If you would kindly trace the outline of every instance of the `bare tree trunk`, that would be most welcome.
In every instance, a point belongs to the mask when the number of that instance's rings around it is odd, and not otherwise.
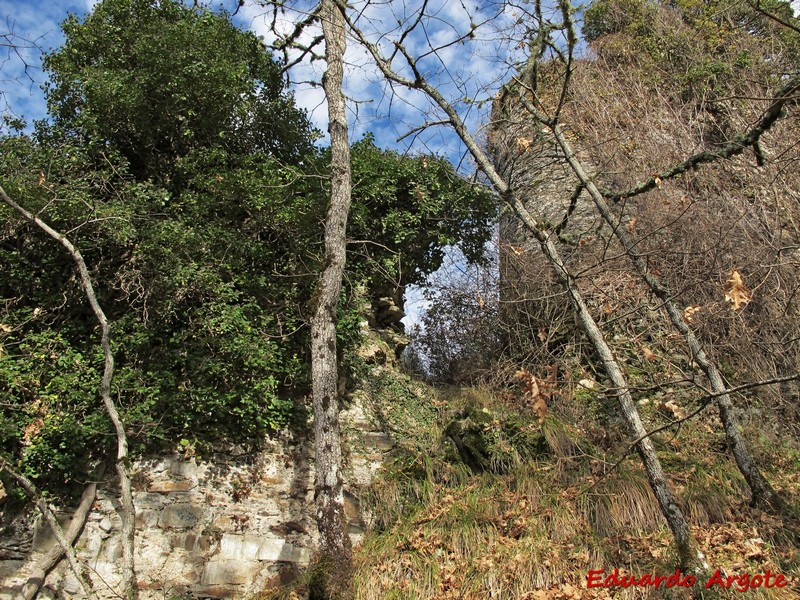
[[[109,322],[97,299],[88,269],[80,252],[67,238],[11,199],[2,187],[0,187],[0,198],[24,218],[37,226],[48,235],[65,247],[75,263],[86,295],[101,329],[101,345],[104,356],[104,370],[100,385],[100,395],[107,413],[115,429],[117,441],[116,469],[120,480],[120,495],[123,509],[122,522],[123,560],[122,568],[123,593],[125,597],[132,600],[138,597],[138,590],[135,573],[134,556],[135,526],[135,511],[132,495],[127,436],[121,418],[111,395],[111,384],[114,373],[114,359],[110,344],[111,331]]]
[[[22,589],[23,600],[33,600],[41,588],[47,575],[65,555],[64,549],[60,544],[55,546],[42,557],[37,562]],[[96,496],[97,483],[91,483],[83,492],[80,503],[74,513],[69,527],[64,534],[66,543],[72,546],[83,528]]]
[[[331,197],[325,225],[325,265],[316,288],[314,311],[311,323],[312,383],[316,464],[315,494],[317,523],[320,536],[317,562],[311,588],[311,599],[352,598],[352,548],[346,525],[341,468],[341,444],[339,422],[338,371],[336,331],[336,317],[346,257],[346,228],[351,199],[351,179],[348,128],[343,90],[343,58],[346,45],[343,9],[335,0],[322,0],[320,15],[325,40],[327,68],[323,78],[323,85],[328,104],[329,130],[331,145]]]
[[[53,512],[31,481],[13,468],[4,460],[0,458],[0,468],[6,470],[34,500],[37,507],[49,525],[60,548],[67,559],[69,566],[79,583],[86,597],[92,600],[98,599],[77,558],[70,539],[65,534]],[[41,582],[34,592],[38,591]]]
[[[577,159],[568,141],[561,131],[559,126],[555,124],[551,129],[568,162],[581,183],[589,193],[603,218],[621,243],[642,279],[662,303],[673,325],[685,338],[693,356],[698,365],[708,378],[715,393],[720,393],[725,391],[726,387],[715,364],[708,359],[700,342],[684,320],[682,312],[675,302],[669,290],[648,270],[646,262],[637,251],[635,241],[623,227],[619,227],[605,199]],[[726,393],[722,393],[716,401],[728,444],[738,467],[751,489],[753,504],[779,509],[782,505],[779,497],[760,471],[753,460],[746,442],[741,432],[730,395]]]

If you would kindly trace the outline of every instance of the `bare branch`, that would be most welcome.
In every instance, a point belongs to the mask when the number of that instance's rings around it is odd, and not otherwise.
[[[408,137],[416,134],[430,127],[436,126],[447,125],[451,122],[448,120],[438,120],[436,121],[432,121],[426,122],[419,126],[413,128],[408,131],[396,139],[398,142]]]
[[[785,116],[785,106],[797,100],[796,94],[800,89],[800,75],[795,75],[776,91],[772,103],[763,114],[755,126],[745,133],[734,136],[733,140],[719,149],[700,152],[638,184],[626,191],[618,192],[604,190],[600,191],[604,197],[617,202],[657,188],[659,180],[663,182],[708,163],[738,155],[748,148],[757,144],[763,134],[767,132],[778,120]]]
[[[412,81],[397,74],[380,54],[376,46],[368,41],[353,23],[347,20],[352,32],[370,53],[386,78],[411,88],[422,90],[446,114],[453,129],[466,146],[476,162],[504,201],[510,206],[525,226],[538,241],[556,276],[567,292],[570,302],[581,325],[601,359],[605,370],[617,389],[617,396],[629,429],[637,438],[646,433],[639,414],[630,392],[625,375],[591,313],[572,275],[567,268],[549,232],[540,226],[494,166],[492,161],[477,143],[453,105],[446,100],[439,90],[429,83],[416,68],[415,61],[404,46],[396,46],[406,59],[415,77]],[[706,567],[698,564],[698,553],[686,519],[669,484],[651,441],[645,437],[637,447],[648,474],[648,478],[660,507],[674,534],[681,562],[687,567],[701,570]]]
[[[786,27],[795,32],[800,33],[800,28],[797,24],[790,22],[783,18],[768,11],[761,6],[761,0],[747,0],[747,3],[752,9],[766,17]]]
[[[96,600],[97,598],[77,558],[75,551],[50,507],[36,487],[30,480],[11,466],[4,458],[0,457],[0,468],[10,474],[29,495],[33,498],[38,509],[50,527],[59,545],[66,556],[69,566],[79,583],[86,597],[92,600]]]

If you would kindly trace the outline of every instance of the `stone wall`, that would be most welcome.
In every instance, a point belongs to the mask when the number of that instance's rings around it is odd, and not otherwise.
[[[510,95],[503,100],[497,99],[493,111],[493,120],[488,139],[495,167],[543,230],[550,232],[567,267],[575,273],[581,250],[597,236],[601,223],[590,197],[578,187],[578,180],[549,131],[537,125],[523,107]],[[499,284],[500,312],[504,341],[511,354],[521,360],[550,360],[536,354],[541,349],[546,354],[544,343],[564,319],[566,302],[551,266],[542,253],[539,243],[510,209],[505,209],[499,219]]]
[[[190,447],[170,456],[140,461],[135,465],[136,547],[137,572],[143,599],[190,598],[236,598],[290,581],[309,563],[317,536],[313,505],[313,448],[310,439],[288,435],[268,442],[261,452],[250,453],[233,448],[212,456],[196,456]],[[346,511],[353,541],[357,544],[364,532],[358,497],[364,486],[368,485],[394,442],[375,425],[376,420],[362,403],[356,400],[341,415],[346,438]],[[79,557],[90,567],[93,585],[101,597],[112,598],[118,583],[121,552],[119,505],[113,480],[102,486],[83,532],[76,545]],[[19,527],[14,542],[4,544],[19,550],[0,557],[0,599],[16,598],[33,562],[55,544],[50,529],[37,518],[31,528]],[[42,598],[80,598],[79,586],[63,562],[47,579]],[[71,513],[65,511],[61,516],[66,524]],[[33,551],[26,557],[21,556],[31,547]]]
[[[577,243],[581,237],[589,236],[601,223],[590,197],[585,191],[576,190],[578,180],[552,137],[552,133],[537,126],[534,121],[518,103],[507,99],[504,105],[495,107],[489,141],[495,165],[498,171],[522,201],[533,217],[548,230],[559,230],[563,238],[567,238],[573,243]],[[525,231],[516,216],[508,214],[501,216],[501,243],[514,245],[526,250],[535,244],[530,234]]]

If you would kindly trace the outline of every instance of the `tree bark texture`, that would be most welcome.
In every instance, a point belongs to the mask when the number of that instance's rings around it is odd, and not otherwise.
[[[325,265],[317,285],[311,328],[313,414],[316,462],[315,496],[317,524],[320,536],[316,568],[311,587],[312,598],[351,598],[352,562],[352,548],[346,525],[341,467],[341,443],[339,422],[338,371],[336,331],[336,317],[346,256],[346,228],[351,199],[351,179],[348,128],[343,90],[343,58],[346,45],[343,9],[335,0],[322,0],[320,15],[326,46],[326,71],[323,77],[323,86],[328,104],[331,163],[330,202],[325,224]]]
[[[138,597],[138,589],[135,572],[134,555],[135,529],[135,510],[133,502],[128,452],[128,443],[124,425],[111,395],[111,384],[114,374],[114,358],[110,343],[111,333],[110,323],[98,301],[88,269],[81,253],[67,238],[11,199],[4,189],[0,186],[0,199],[29,222],[34,224],[65,248],[75,262],[84,291],[101,329],[101,345],[104,357],[104,370],[100,385],[100,395],[106,411],[115,429],[117,441],[116,469],[119,477],[120,497],[123,509],[122,522],[123,561],[122,566],[123,597],[133,600]]]

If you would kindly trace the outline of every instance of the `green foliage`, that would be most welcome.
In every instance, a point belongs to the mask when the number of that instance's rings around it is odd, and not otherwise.
[[[143,449],[160,440],[199,439],[209,444],[229,436],[245,441],[286,426],[304,412],[292,399],[305,393],[307,341],[303,315],[318,265],[318,219],[325,201],[285,160],[297,163],[312,149],[313,130],[285,91],[277,67],[258,39],[235,28],[226,17],[174,3],[106,0],[83,23],[72,17],[65,24],[66,44],[45,59],[52,81],[47,94],[54,124],[39,123],[33,136],[8,136],[1,140],[0,164],[9,193],[68,236],[81,249],[111,323],[117,366],[114,390],[135,445]],[[44,484],[62,482],[86,466],[88,447],[105,456],[107,424],[97,393],[101,364],[96,323],[78,284],[71,258],[54,242],[13,215],[5,221],[0,256],[7,267],[0,285],[3,302],[0,319],[11,332],[4,339],[2,433],[5,452],[18,457],[27,473]],[[59,372],[79,372],[62,362],[73,354],[87,357],[79,384]],[[48,354],[27,349],[43,335],[56,336],[62,346]],[[37,310],[39,319],[19,317]],[[20,385],[35,392],[20,394]],[[49,405],[59,397],[58,411]]]
[[[46,58],[45,66],[52,76],[47,99],[57,125],[73,131],[100,150],[106,143],[119,150],[131,164],[131,172],[142,180],[151,177],[168,184],[174,162],[196,148],[220,146],[230,153],[241,155],[258,150],[283,161],[300,160],[310,149],[309,126],[285,90],[278,68],[256,35],[238,30],[228,19],[203,9],[186,7],[177,1],[154,2],[150,0],[105,0],[82,22],[73,15],[63,24],[66,43]]]
[[[736,83],[756,77],[775,80],[782,74],[780,62],[796,60],[800,46],[800,36],[755,11],[745,3],[723,0],[709,2],[697,0],[679,0],[667,3],[648,0],[593,0],[584,13],[582,32],[598,54],[612,64],[624,64],[641,72],[640,79],[679,95],[682,99],[726,96],[734,92]],[[774,0],[762,6],[771,13],[783,18],[791,18],[792,10],[788,2]]]
[[[0,335],[4,351],[0,355],[0,436],[6,448],[19,444],[25,473],[42,486],[61,485],[86,475],[91,462],[108,451],[110,425],[94,404],[94,395],[100,375],[96,367],[101,357],[83,356],[59,331],[31,327],[23,337],[18,334],[25,329],[23,324],[32,320],[38,325],[39,317],[17,311],[3,326]]]
[[[501,410],[480,405],[474,402],[467,402],[462,410],[455,414],[444,430],[444,434],[452,443],[456,451],[458,459],[465,463],[474,472],[490,471],[494,473],[504,473],[524,462],[530,461],[545,451],[546,447],[542,433],[529,420],[525,420],[507,410]]]
[[[648,13],[652,8],[646,0],[596,0],[589,5],[583,15],[582,33],[586,40],[591,43],[606,35],[632,30],[639,31],[646,31]]]
[[[451,245],[457,246],[470,261],[482,260],[485,243],[490,239],[496,208],[496,201],[490,192],[481,186],[472,184],[460,178],[451,164],[444,159],[433,156],[404,157],[395,152],[382,150],[375,146],[374,139],[368,135],[352,147],[353,199],[348,231],[351,238],[370,241],[355,258],[356,263],[365,262],[364,270],[383,270],[404,284],[419,283],[441,266],[445,248]]]

